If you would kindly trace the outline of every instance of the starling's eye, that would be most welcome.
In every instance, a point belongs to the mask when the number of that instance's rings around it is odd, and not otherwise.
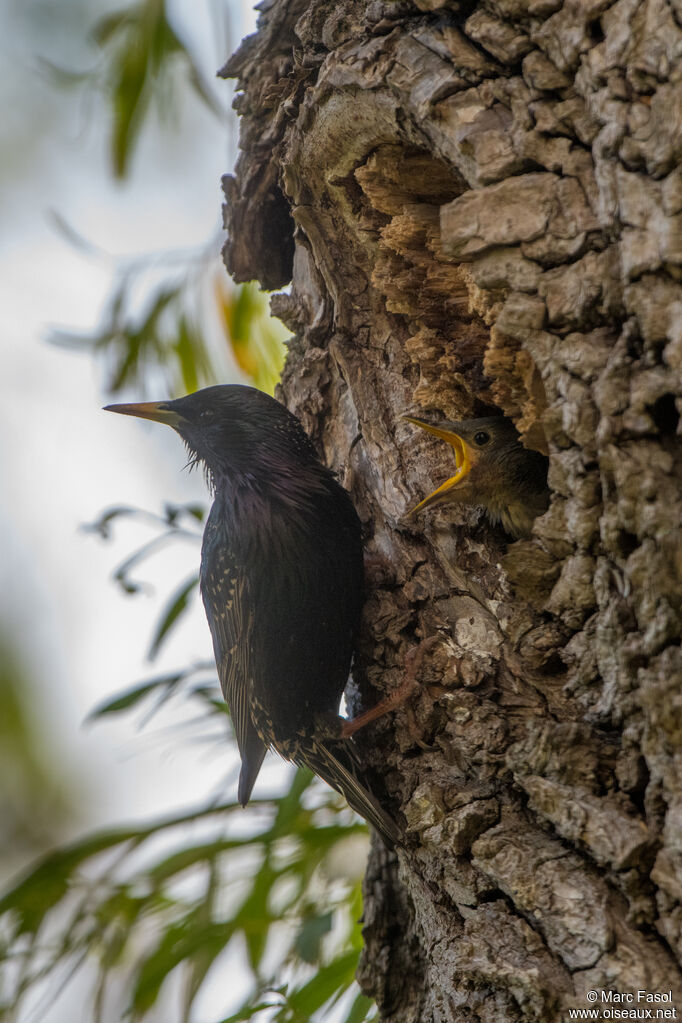
[[[214,410],[210,408],[206,408],[201,411],[199,415],[199,419],[202,424],[210,422],[214,419]]]
[[[482,446],[486,444],[490,439],[490,435],[485,431],[478,431],[474,436],[474,441],[478,446]]]

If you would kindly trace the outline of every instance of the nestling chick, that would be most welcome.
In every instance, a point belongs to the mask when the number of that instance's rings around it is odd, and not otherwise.
[[[456,502],[485,508],[488,518],[495,524],[499,522],[514,539],[530,536],[534,519],[547,510],[549,499],[547,481],[548,459],[544,454],[524,447],[512,422],[501,416],[433,424],[417,417],[405,416],[408,421],[449,443],[454,448],[457,468],[455,474],[412,509],[411,515],[438,504]]]

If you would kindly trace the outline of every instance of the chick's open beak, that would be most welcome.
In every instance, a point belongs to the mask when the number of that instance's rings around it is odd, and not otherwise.
[[[412,515],[440,501],[442,497],[464,479],[471,469],[471,462],[466,445],[460,436],[454,432],[441,426],[431,424],[421,419],[410,416],[403,416],[406,420],[450,444],[454,448],[457,469],[456,473],[412,509],[409,514]]]
[[[105,406],[104,410],[148,419],[161,422],[176,428],[182,420],[181,416],[170,408],[166,402],[143,402],[141,403],[119,404]]]

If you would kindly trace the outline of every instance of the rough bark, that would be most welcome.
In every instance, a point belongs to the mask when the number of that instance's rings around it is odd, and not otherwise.
[[[265,0],[257,33],[245,41],[224,72],[239,77],[242,151],[235,177],[226,179],[227,267],[237,278],[292,290],[273,299],[273,310],[295,331],[281,391],[351,492],[367,530],[371,583],[353,699],[369,704],[401,682],[407,650],[431,636],[412,707],[378,723],[366,740],[368,756],[383,775],[392,804],[406,822],[410,852],[393,857],[376,847],[368,868],[361,983],[390,1021],[557,1020],[590,989],[669,991],[682,1003],[682,715],[680,654],[681,572],[678,414],[682,357],[682,7],[673,0],[421,0],[396,2]],[[453,420],[498,408],[516,422],[528,446],[550,453],[551,504],[529,540],[512,544],[476,510],[438,512],[408,523],[403,515],[453,468],[447,448],[401,421],[402,414],[440,411]]]

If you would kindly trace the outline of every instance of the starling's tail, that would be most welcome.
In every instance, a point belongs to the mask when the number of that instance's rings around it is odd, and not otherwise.
[[[404,847],[404,839],[398,826],[391,816],[385,811],[368,787],[366,778],[351,739],[318,741],[314,740],[301,751],[296,760],[305,765],[342,795],[353,809],[377,829],[389,848],[396,846]]]
[[[247,805],[254,785],[260,770],[267,748],[263,741],[258,734],[250,720],[248,726],[243,730],[241,742],[238,741],[242,763],[239,779],[238,790],[238,800],[243,807]]]

